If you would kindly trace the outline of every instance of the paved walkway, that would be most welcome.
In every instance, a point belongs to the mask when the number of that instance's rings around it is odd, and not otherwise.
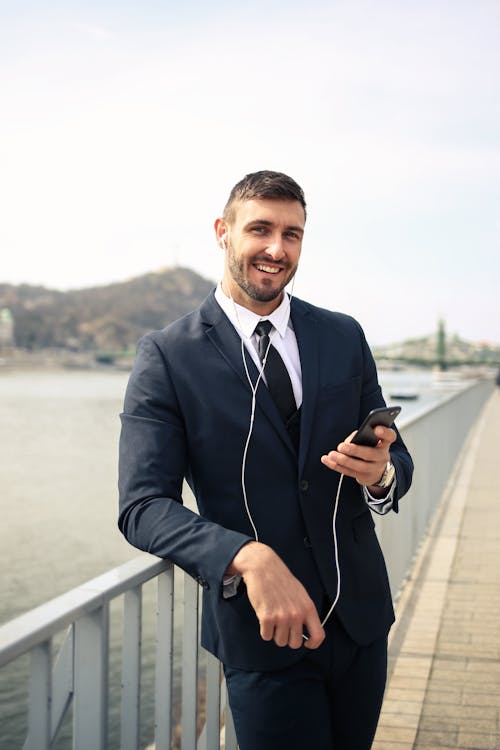
[[[466,748],[470,750],[500,750],[500,389],[496,389],[471,434],[429,534],[421,550],[411,578],[398,603],[397,612],[398,623],[391,634],[389,679],[383,708],[373,750],[415,750],[447,748]]]

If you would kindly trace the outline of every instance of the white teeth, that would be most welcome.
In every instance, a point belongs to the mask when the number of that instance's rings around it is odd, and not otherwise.
[[[280,268],[271,267],[263,265],[256,265],[257,269],[263,271],[274,274],[279,272]]]

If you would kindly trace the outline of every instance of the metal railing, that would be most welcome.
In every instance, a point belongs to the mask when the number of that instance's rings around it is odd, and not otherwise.
[[[154,703],[155,709],[155,750],[171,750],[174,728],[172,719],[174,643],[174,567],[166,561],[143,555],[90,581],[0,627],[0,668],[24,654],[30,654],[28,709],[28,731],[24,750],[48,750],[53,746],[66,714],[72,710],[73,750],[106,750],[108,738],[109,611],[111,603],[123,595],[120,744],[121,750],[139,750],[140,744],[141,710],[142,593],[145,582],[157,579],[157,602]],[[410,495],[402,502],[399,516],[392,514],[376,520],[378,533],[387,561],[392,590],[395,595],[404,580],[472,424],[493,389],[492,381],[480,381],[411,419],[401,422],[400,429],[415,461],[416,471]],[[198,584],[186,574],[184,581],[182,632],[182,668],[181,733],[183,750],[236,750],[237,745],[219,662],[208,653],[205,676],[204,725],[199,734]],[[54,660],[53,655],[55,638],[66,629],[66,634]]]
[[[479,380],[466,388],[462,388],[433,406],[424,409],[412,417],[397,423],[413,459],[415,467],[412,487],[400,504],[398,514],[390,513],[385,516],[375,516],[377,534],[386,560],[392,593],[395,598],[407,576],[416,553],[429,525],[471,428],[494,389],[494,380]]]
[[[137,750],[140,746],[142,618],[142,587],[148,581],[157,578],[157,610],[154,701],[155,709],[155,750],[171,750],[173,728],[172,722],[174,619],[174,566],[166,561],[143,555],[70,591],[0,627],[0,668],[25,653],[30,653],[30,683],[28,701],[28,733],[23,750],[49,750],[56,740],[64,718],[71,705],[74,750],[105,750],[107,746],[109,635],[109,608],[112,601],[123,594],[123,634],[122,641],[120,750]],[[221,671],[219,661],[207,653],[206,678],[205,724],[198,738],[198,622],[199,586],[189,575],[184,576],[182,639],[182,748],[236,750],[236,739],[225,692],[221,687]],[[53,637],[68,628],[52,667]],[[223,715],[226,725],[221,733]]]

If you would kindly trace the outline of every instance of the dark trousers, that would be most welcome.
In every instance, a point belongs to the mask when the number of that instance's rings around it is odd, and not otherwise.
[[[335,620],[326,625],[327,637],[319,649],[309,652],[303,659],[286,669],[269,672],[251,672],[225,667],[227,687],[240,750],[369,750],[372,744],[382,703],[387,671],[387,637],[383,638],[365,647],[356,645]]]

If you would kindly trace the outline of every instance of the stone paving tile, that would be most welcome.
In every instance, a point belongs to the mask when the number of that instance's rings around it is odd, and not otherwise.
[[[447,629],[441,631],[438,637],[438,645],[442,644],[445,646],[449,644],[455,648],[469,645],[472,641],[472,634],[466,630],[457,630],[457,629],[448,627]]]
[[[422,700],[414,701],[406,701],[398,699],[394,699],[386,698],[384,701],[384,709],[381,715],[379,725],[382,725],[386,713],[390,714],[401,713],[402,715],[406,715],[420,717],[422,706]]]
[[[460,730],[464,733],[481,733],[498,734],[498,722],[496,717],[489,720],[484,718],[478,719],[462,719],[460,723]]]
[[[487,670],[483,672],[465,672],[464,681],[470,689],[475,689],[481,692],[490,692],[495,694],[500,693],[500,684],[494,674],[490,674]]]
[[[496,709],[492,707],[491,708],[474,706],[466,706],[454,704],[425,704],[421,712],[422,717],[439,716],[461,719],[462,723],[466,723],[469,720],[483,719],[495,722],[497,713]]]
[[[460,727],[460,717],[453,717],[438,715],[431,716],[427,715],[420,717],[419,725],[419,729],[423,731],[435,731],[451,733],[455,733],[459,731]],[[488,727],[488,731],[492,728]]]
[[[411,685],[411,681],[408,681],[408,688],[397,688],[390,686],[386,693],[387,700],[393,700],[407,702],[412,702],[421,701],[425,693],[425,690],[412,689]]]
[[[471,660],[467,666],[466,671],[467,675],[467,679],[478,678],[489,679],[493,680],[498,684],[500,677],[500,660],[492,661],[485,661],[477,662]]]
[[[479,733],[459,732],[457,748],[467,748],[467,750],[498,750],[500,747],[500,735],[497,733]]]
[[[441,671],[450,672],[463,671],[467,670],[468,661],[465,659],[455,659],[443,658],[438,652],[433,659],[432,664],[432,672],[437,674]]]
[[[456,686],[453,690],[452,686],[448,686],[442,689],[433,686],[431,680],[425,695],[426,702],[440,704],[455,703],[462,704],[462,690],[461,686]]]
[[[479,632],[473,630],[471,634],[471,642],[474,642],[483,640],[499,642],[500,638],[500,621],[497,619],[496,623],[493,621],[480,623],[481,631]],[[500,616],[500,606],[494,616],[499,619]]]
[[[437,670],[433,669],[430,678],[435,685],[450,685],[463,684],[467,679],[468,672],[464,668],[455,670],[449,669],[443,667],[443,668]]]
[[[459,672],[441,672],[439,676],[435,675],[432,680],[436,682],[440,681],[444,684],[449,683],[450,680],[455,680],[459,681],[470,689],[474,689],[478,688],[482,691],[487,690],[495,691],[495,688],[498,688],[498,679],[493,675],[488,672],[468,672],[464,669]]]
[[[458,732],[435,731],[419,730],[415,742],[414,747],[419,749],[424,748],[430,748],[432,749],[444,747],[451,748],[456,748],[458,741]]]
[[[464,690],[462,701],[463,705],[472,706],[478,706],[485,707],[487,706],[496,707],[500,713],[499,693],[493,694],[489,692],[482,693],[476,690]]]
[[[405,742],[410,743],[414,742],[417,730],[418,728],[391,726],[382,725],[378,731],[377,730],[378,739],[393,742]]]
[[[438,644],[440,649],[445,655],[474,658],[478,657],[490,660],[497,659],[499,655],[499,648],[497,644],[481,643],[454,643],[446,642]]]
[[[454,732],[459,731],[471,733],[495,733],[497,730],[497,721],[496,716],[491,718],[465,717],[462,715],[457,715],[453,717],[440,715],[431,716],[427,714],[420,717],[419,728],[422,730],[436,730],[450,732]]]
[[[385,729],[393,728],[395,727],[416,730],[418,727],[420,718],[419,714],[403,713],[402,712],[392,713],[386,710],[381,718],[379,726]]]
[[[408,688],[408,675],[398,674],[392,676],[391,683],[391,688]],[[420,691],[425,690],[427,683],[427,677],[416,677],[412,675],[411,685],[412,689]]]
[[[451,693],[453,687],[453,695],[456,697],[460,695],[462,690],[461,673],[455,673],[455,675],[450,678],[431,676],[427,687],[429,687],[429,683],[431,683],[435,691],[441,693]],[[442,703],[444,701],[438,701]]]

